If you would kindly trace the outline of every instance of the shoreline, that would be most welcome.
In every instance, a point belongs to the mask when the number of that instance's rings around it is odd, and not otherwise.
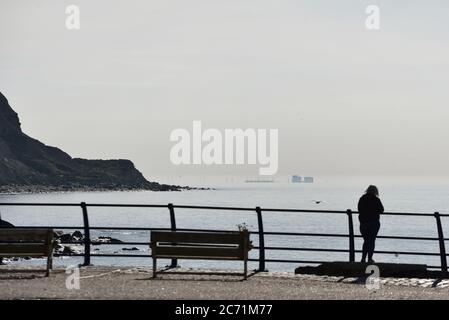
[[[163,192],[173,192],[190,191],[194,190],[196,191],[215,190],[212,188],[200,187],[178,186],[173,186],[163,187],[159,189],[149,188],[115,187],[104,187],[106,188],[98,187],[67,187],[63,186],[59,187],[50,186],[0,186],[0,195],[24,195],[47,194],[62,194],[80,192],[140,192],[144,191]]]

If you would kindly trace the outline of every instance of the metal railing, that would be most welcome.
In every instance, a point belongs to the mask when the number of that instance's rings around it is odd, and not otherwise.
[[[277,251],[308,251],[349,253],[348,261],[355,262],[355,253],[361,251],[355,249],[355,238],[362,237],[354,233],[353,215],[359,213],[349,209],[345,211],[327,210],[276,209],[272,208],[225,207],[205,206],[175,205],[171,203],[164,205],[142,204],[123,204],[69,203],[11,203],[0,203],[0,207],[8,206],[37,207],[80,207],[83,220],[83,226],[19,226],[23,228],[49,228],[65,230],[84,230],[84,239],[80,242],[70,242],[84,245],[84,252],[79,254],[55,254],[55,256],[79,256],[84,257],[83,266],[91,265],[91,257],[151,257],[151,255],[123,254],[92,254],[90,245],[95,244],[91,239],[91,230],[138,231],[167,230],[177,231],[201,231],[208,232],[229,230],[191,229],[177,228],[176,221],[175,209],[215,210],[255,212],[257,218],[258,230],[249,232],[258,236],[258,245],[253,247],[259,253],[258,258],[248,260],[258,262],[258,271],[266,271],[266,263],[287,263],[318,264],[328,261],[308,260],[266,259],[266,251],[270,250]],[[294,213],[325,213],[347,215],[348,229],[348,234],[283,232],[264,231],[264,223],[263,212]],[[118,208],[167,208],[170,216],[170,228],[120,227],[90,226],[88,209],[97,207]],[[431,269],[440,269],[443,275],[447,275],[448,270],[447,263],[447,255],[444,242],[449,239],[444,237],[441,217],[449,217],[449,214],[431,213],[411,213],[387,212],[382,215],[394,216],[433,217],[436,225],[437,237],[398,236],[390,235],[377,236],[378,239],[410,240],[427,241],[438,241],[439,247],[439,252],[391,251],[374,251],[380,254],[390,254],[395,255],[399,254],[415,256],[440,256],[440,266],[428,265]],[[315,237],[348,238],[348,249],[343,249],[300,247],[274,247],[265,245],[265,235],[274,236],[292,236]],[[149,245],[149,242],[128,242],[119,243],[125,245]],[[172,259],[170,267],[177,267],[177,259]]]

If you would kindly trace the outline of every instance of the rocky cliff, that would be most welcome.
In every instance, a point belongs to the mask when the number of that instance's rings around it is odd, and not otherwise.
[[[4,95],[0,92],[0,192],[37,191],[82,190],[132,190],[136,189],[157,190],[180,190],[178,186],[165,185],[147,181],[130,160],[89,160],[73,158],[68,154],[57,148],[45,145],[39,141],[28,136],[22,132],[18,115],[10,106]]]

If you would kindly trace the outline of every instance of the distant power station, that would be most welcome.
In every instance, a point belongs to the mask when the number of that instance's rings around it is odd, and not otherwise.
[[[309,176],[303,177],[297,175],[293,175],[291,181],[293,183],[312,183],[314,182],[314,178]]]

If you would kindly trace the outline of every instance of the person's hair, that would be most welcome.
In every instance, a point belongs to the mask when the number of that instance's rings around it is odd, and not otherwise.
[[[365,193],[367,194],[371,194],[377,196],[379,196],[379,192],[377,187],[375,185],[371,185],[366,189]]]

